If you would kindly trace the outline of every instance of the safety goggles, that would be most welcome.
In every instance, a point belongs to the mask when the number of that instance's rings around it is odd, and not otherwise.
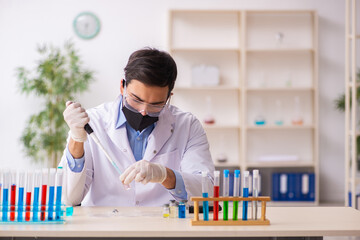
[[[127,93],[126,88],[124,90],[124,100],[123,102],[126,108],[136,113],[141,113],[145,112],[148,116],[153,117],[158,117],[163,109],[165,108],[165,106],[169,105],[170,100],[170,96],[167,100],[165,104],[152,104],[144,102],[139,100]]]

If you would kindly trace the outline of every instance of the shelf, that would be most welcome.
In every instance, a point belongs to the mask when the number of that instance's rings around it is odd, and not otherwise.
[[[202,123],[202,125],[205,130],[216,129],[240,129],[240,126],[234,125],[221,125],[213,124],[215,125],[206,124]]]
[[[317,205],[315,201],[270,201],[267,205],[267,206],[272,207],[310,207],[315,206]]]
[[[220,85],[218,86],[199,86],[181,87],[175,87],[174,90],[177,91],[177,90],[182,91],[209,91],[207,90],[214,91],[224,91],[222,90],[229,91],[237,91],[241,89],[235,86],[228,86]]]
[[[295,126],[288,125],[278,126],[268,126],[264,125],[266,126],[247,126],[246,129],[249,130],[287,130],[304,129],[314,129],[314,127],[313,125]]]
[[[313,10],[247,10],[247,13],[250,14],[314,14],[317,12]]]
[[[360,136],[360,131],[356,131],[356,133],[355,133],[357,137]],[[352,130],[349,131],[349,136],[351,137],[353,134]]]
[[[286,167],[314,167],[314,163],[313,162],[305,161],[280,161],[272,162],[259,161],[255,162],[248,162],[246,165],[251,168],[257,167],[258,168],[267,168]]]
[[[316,51],[312,48],[279,48],[267,49],[263,48],[265,49],[247,49],[246,52],[251,53],[266,52],[264,53],[269,52],[269,53],[273,52],[277,53],[278,52],[312,52]]]
[[[360,177],[356,177],[355,180],[355,185],[356,185],[360,184]],[[353,182],[351,177],[350,176],[349,183],[352,183]]]
[[[209,52],[226,51],[231,51],[238,52],[240,51],[239,48],[219,48],[215,47],[217,48],[172,48],[171,47],[170,52],[173,52],[178,51],[176,52],[182,51],[186,52],[187,51],[197,51],[204,52],[209,51]]]
[[[360,39],[360,35],[355,35],[355,39]],[[353,39],[353,35],[349,35],[348,37],[349,39]]]
[[[360,82],[356,82],[355,86],[357,89],[360,85]],[[352,82],[349,82],[348,85],[350,89],[353,87],[352,84]]]
[[[274,92],[281,91],[285,92],[292,91],[312,91],[316,90],[312,87],[296,88],[298,87],[284,87],[274,88],[268,87],[270,88],[247,88],[246,91],[251,92]]]
[[[240,167],[238,163],[231,162],[231,161],[223,163],[219,163],[215,161],[214,163],[215,167],[221,167],[234,168],[238,168]]]

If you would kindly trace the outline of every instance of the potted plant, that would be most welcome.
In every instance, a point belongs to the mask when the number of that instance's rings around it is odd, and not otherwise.
[[[341,94],[336,100],[335,98],[335,108],[340,111],[343,112],[345,112],[345,94]],[[356,143],[357,159],[357,170],[359,170],[360,172],[360,136],[358,136],[357,139]],[[358,106],[360,106],[360,85],[356,90],[356,98]],[[359,69],[356,75],[357,82],[360,82],[360,71]],[[350,96],[350,106],[352,101]],[[350,93],[351,95],[351,92]]]
[[[75,94],[83,92],[87,89],[91,81],[93,81],[93,72],[83,68],[79,55],[72,42],[69,41],[64,44],[64,49],[47,44],[39,46],[37,50],[41,57],[34,69],[30,71],[21,66],[16,69],[17,80],[20,91],[28,95],[33,94],[44,99],[43,108],[38,114],[31,115],[23,132],[21,137],[21,141],[24,147],[25,154],[33,160],[37,162],[45,162],[47,166],[56,167],[61,157],[66,141],[68,128],[63,118],[63,113],[66,101],[74,98]]]

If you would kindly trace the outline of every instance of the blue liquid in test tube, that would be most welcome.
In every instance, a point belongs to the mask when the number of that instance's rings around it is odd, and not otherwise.
[[[24,202],[24,196],[25,178],[25,172],[21,171],[23,172],[19,172],[19,186],[18,203],[18,214],[17,219],[19,222],[23,221]]]
[[[55,220],[60,220],[62,215],[61,208],[62,189],[63,177],[63,171],[62,167],[58,167],[56,174],[56,207]]]
[[[243,193],[243,197],[249,197],[249,171],[244,171],[244,178]],[[243,213],[242,220],[247,220],[248,214],[248,201],[243,201]]]
[[[209,197],[208,196],[207,182],[208,176],[207,178],[208,172],[204,171],[202,173],[202,196],[205,198]],[[204,221],[209,221],[209,208],[208,201],[203,201],[203,211]]]
[[[3,195],[2,212],[2,221],[7,221],[8,219],[8,214],[9,196],[9,190],[10,176],[10,172],[5,172],[3,176]]]
[[[42,175],[40,171],[38,170],[36,170],[34,176],[34,192],[33,209],[33,221],[38,221],[39,219],[38,213],[39,211],[39,197],[40,187]]]
[[[49,191],[48,208],[48,220],[50,220],[50,221],[54,219],[53,212],[54,214],[54,204],[55,186],[55,178],[56,170],[55,168],[51,168],[50,170],[49,187]]]
[[[3,187],[2,189],[3,183],[3,174],[1,170],[0,171],[0,202],[2,198],[1,199],[2,191]],[[1,206],[1,201],[0,204]]]

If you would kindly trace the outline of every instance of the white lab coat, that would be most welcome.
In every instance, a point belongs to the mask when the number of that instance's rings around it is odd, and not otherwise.
[[[209,146],[206,135],[199,121],[190,113],[183,112],[174,106],[170,106],[162,111],[156,126],[149,137],[147,147],[143,158],[154,163],[159,163],[169,168],[180,172],[184,182],[188,197],[195,196],[201,196],[202,192],[201,179],[201,171],[209,171],[208,188],[210,192],[213,188],[212,181],[214,167],[209,150]],[[118,179],[119,175],[93,140],[89,136],[84,145],[85,151],[85,164],[81,173],[75,173],[70,170],[67,162],[65,152],[60,163],[64,170],[64,177],[63,190],[66,203],[71,205],[94,206],[160,206],[174,198],[166,188],[158,183],[149,183],[145,185],[132,181],[130,190],[125,190],[122,184]],[[117,121],[121,94],[116,101],[100,105],[87,111],[90,118],[90,124],[97,136],[121,170],[123,171],[132,164],[136,162],[129,144],[125,124],[116,130],[115,126]]]

